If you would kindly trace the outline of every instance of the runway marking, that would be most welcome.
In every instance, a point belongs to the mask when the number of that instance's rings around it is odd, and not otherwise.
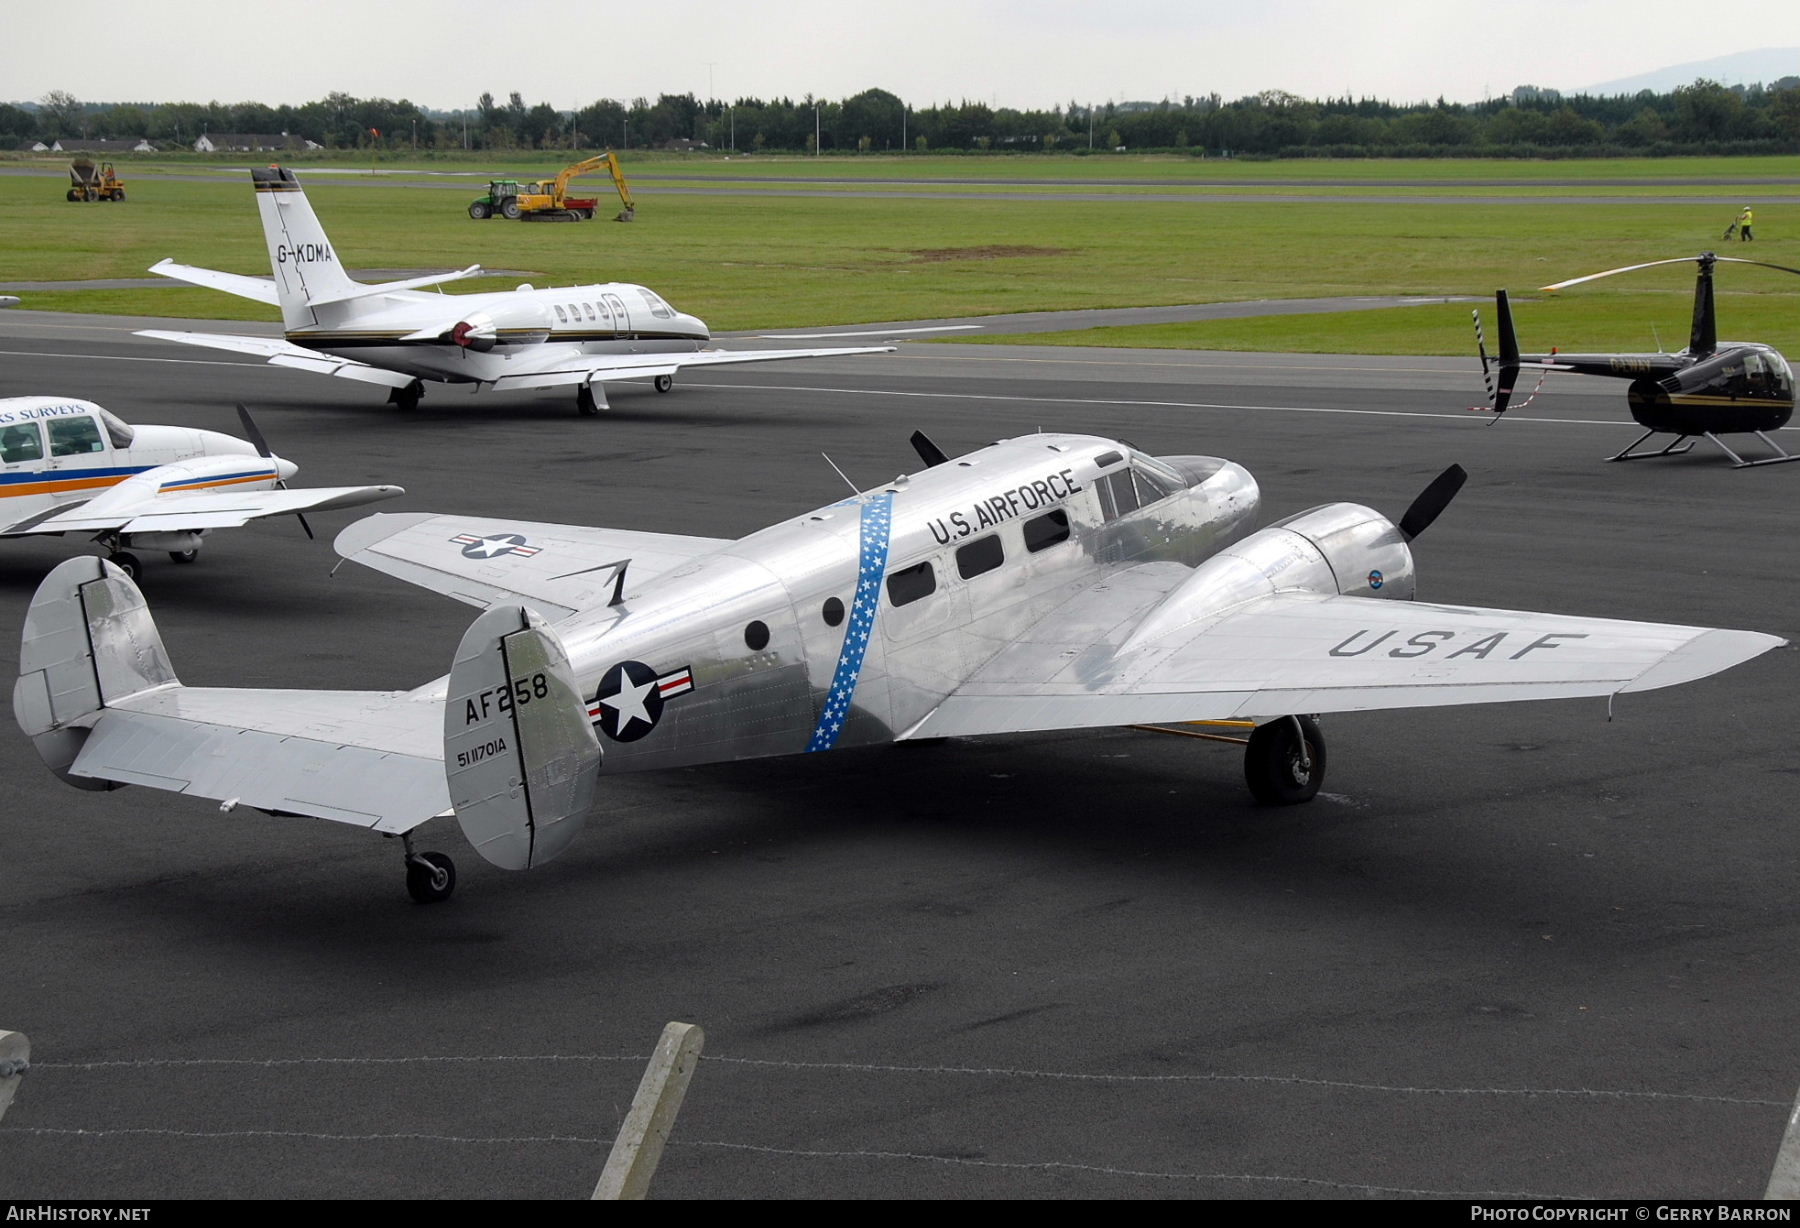
[[[1551,1097],[1693,1102],[1788,1109],[1790,1101],[1694,1093],[1583,1088],[1482,1087],[1439,1087],[1384,1084],[1293,1075],[1211,1073],[1163,1074],[1108,1073],[1017,1068],[934,1066],[791,1061],[705,1054],[700,1060],[706,1064],[833,1072],[1016,1078],[1058,1081],[1141,1084],[1225,1083],[1270,1084],[1399,1094],[1449,1096]],[[33,1071],[85,1071],[130,1068],[355,1066],[506,1063],[645,1063],[650,1057],[642,1054],[546,1054],[538,1055],[447,1055],[300,1057],[292,1058],[158,1058],[105,1060],[85,1063],[34,1061]]]
[[[1303,413],[1464,420],[1470,420],[1470,411],[1405,411],[1327,407],[1264,405],[1100,398],[1084,398],[998,394],[930,392],[757,384],[721,384],[684,381],[686,387],[728,391],[755,390],[914,398],[1095,406]],[[1512,417],[1508,414],[1508,420],[1536,423],[1617,427],[1627,424],[1621,419],[1594,420],[1573,418]]]
[[[79,354],[33,351],[24,352],[0,350],[0,356],[44,358],[62,358],[86,361],[113,361],[189,365],[224,366],[251,369],[264,368],[281,369],[260,361],[234,361],[91,354]]]
[[[1475,1199],[1572,1200],[1581,1196],[1509,1191],[1466,1191],[1378,1185],[1333,1179],[1256,1173],[1197,1172],[1133,1169],[1068,1161],[1008,1161],[896,1151],[799,1149],[715,1140],[669,1140],[667,1146],[744,1152],[807,1159],[861,1159],[920,1162],[962,1167],[1016,1171],[1067,1172],[1128,1178],[1197,1182],[1209,1181],[1297,1185],[1373,1193]],[[612,1137],[559,1135],[515,1136],[461,1136],[419,1132],[347,1133],[249,1129],[243,1130],[196,1131],[149,1127],[96,1129],[41,1127],[0,1128],[0,1135],[26,1135],[65,1138],[161,1137],[209,1141],[240,1139],[279,1139],[361,1143],[385,1141],[504,1146],[566,1144],[597,1148],[613,1144]]]

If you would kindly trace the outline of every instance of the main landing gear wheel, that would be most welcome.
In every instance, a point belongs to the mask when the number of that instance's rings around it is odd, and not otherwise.
[[[390,390],[389,403],[394,405],[403,412],[410,412],[417,409],[422,399],[423,389],[422,384],[416,380],[406,386]]]
[[[672,390],[673,376],[664,374],[654,378],[653,385],[657,393],[667,393]]]
[[[448,855],[434,851],[409,856],[406,865],[406,882],[408,893],[416,903],[425,904],[440,902],[449,898],[455,889],[456,873],[453,861]]]
[[[169,551],[169,558],[176,564],[191,564],[197,561],[199,550],[194,549],[183,551]]]
[[[584,384],[577,390],[577,402],[578,412],[585,416],[598,416],[601,412],[601,408],[591,388]]]
[[[139,579],[142,573],[142,563],[135,555],[128,552],[120,551],[109,555],[109,561],[125,572],[126,576],[134,582]]]
[[[1246,782],[1256,800],[1267,805],[1291,805],[1310,801],[1320,789],[1326,770],[1326,747],[1319,726],[1310,716],[1291,716],[1277,719],[1256,727],[1248,741],[1244,762]]]

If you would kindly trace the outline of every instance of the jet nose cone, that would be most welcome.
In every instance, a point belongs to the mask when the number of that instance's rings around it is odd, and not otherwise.
[[[276,456],[271,458],[280,479],[284,481],[290,479],[298,473],[298,465],[294,462]]]

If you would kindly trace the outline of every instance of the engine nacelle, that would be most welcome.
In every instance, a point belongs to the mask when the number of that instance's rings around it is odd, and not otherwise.
[[[1119,651],[1129,652],[1197,623],[1216,618],[1252,600],[1287,590],[1409,600],[1416,594],[1414,562],[1405,538],[1390,520],[1368,507],[1345,502],[1316,507],[1255,532],[1205,561],[1147,615]]]
[[[515,345],[541,344],[549,339],[551,329],[549,308],[541,303],[504,303],[494,309],[474,312],[450,330],[450,341],[464,348],[483,353],[490,351],[498,344]]]

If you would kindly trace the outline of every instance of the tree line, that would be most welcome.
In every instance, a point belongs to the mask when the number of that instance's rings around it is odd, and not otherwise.
[[[296,107],[256,103],[85,103],[65,91],[52,91],[33,108],[0,103],[0,149],[31,140],[144,139],[170,147],[190,146],[204,133],[288,133],[333,149],[504,150],[705,146],[717,150],[815,152],[909,152],[1174,151],[1200,156],[1590,156],[1795,152],[1800,146],[1800,77],[1787,77],[1769,85],[1729,86],[1703,79],[1667,92],[1609,96],[1572,95],[1528,85],[1482,103],[1427,102],[1400,104],[1369,98],[1308,99],[1275,90],[1226,102],[1219,95],[1022,110],[966,101],[915,107],[887,90],[871,89],[843,99],[699,99],[692,93],[626,102],[605,98],[570,112],[511,93],[503,103],[487,92],[465,110],[428,110],[406,100],[365,99],[338,92]]]

